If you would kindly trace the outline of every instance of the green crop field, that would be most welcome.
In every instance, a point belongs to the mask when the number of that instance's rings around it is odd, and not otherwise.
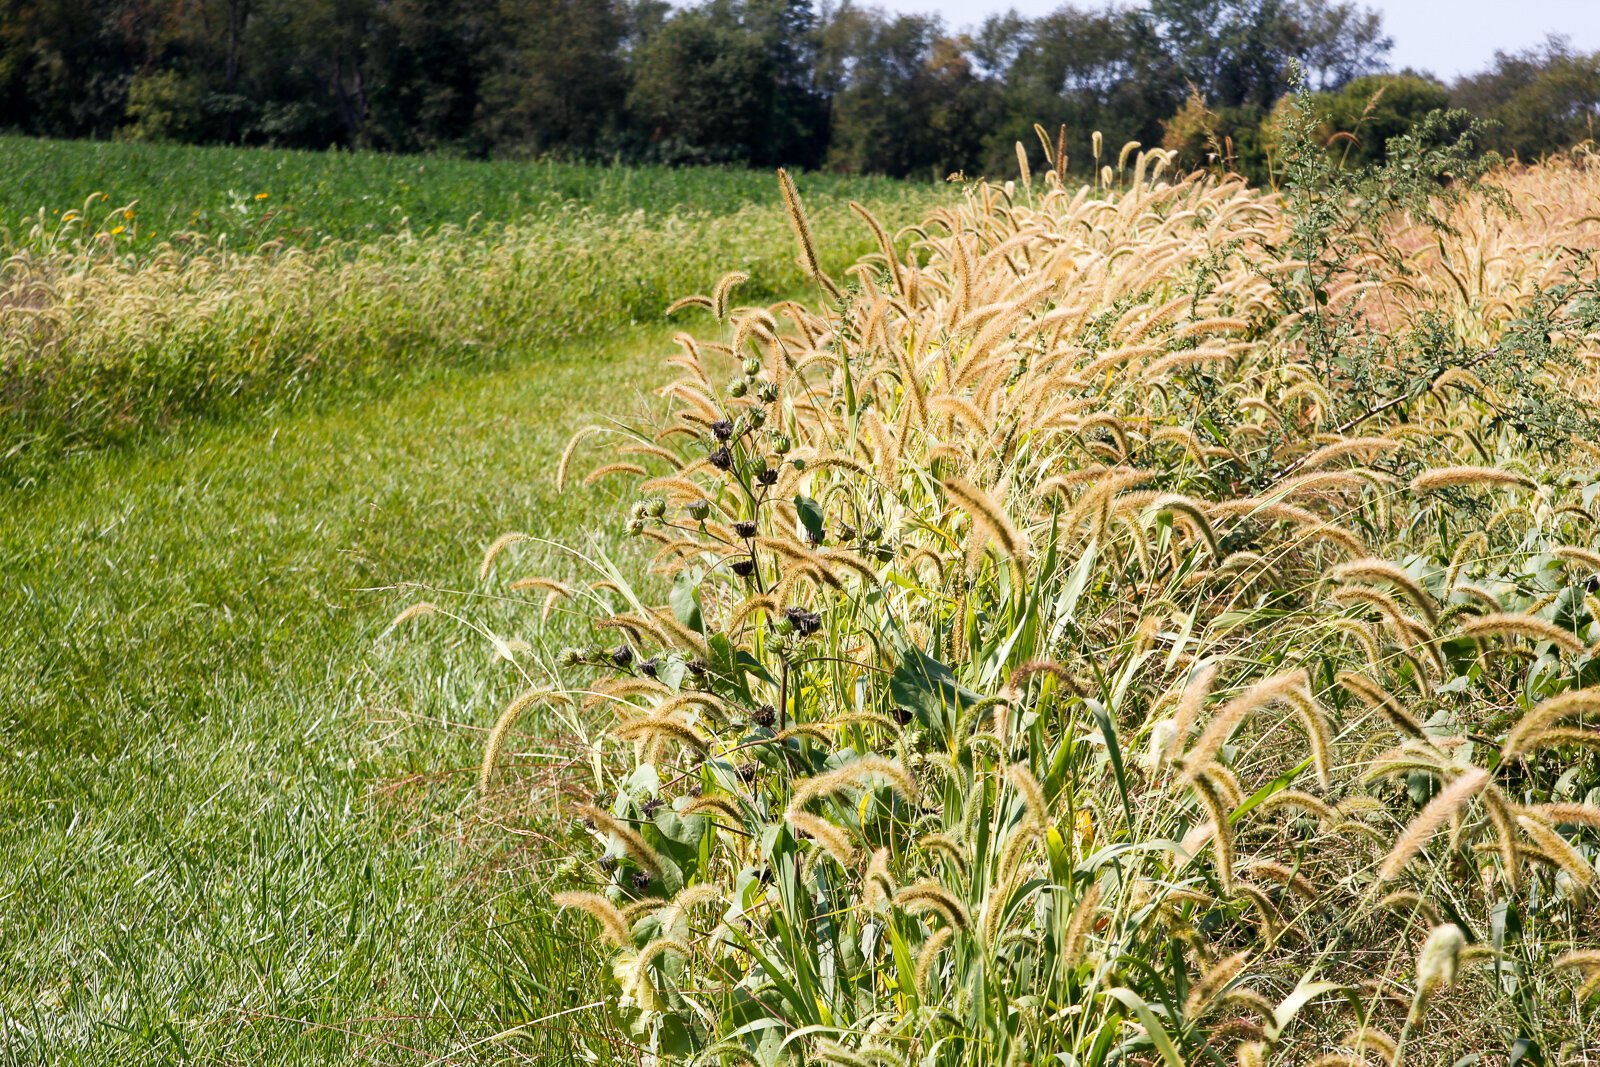
[[[74,236],[123,228],[124,245],[141,251],[176,234],[193,233],[248,248],[272,239],[303,245],[482,222],[509,222],[582,208],[609,215],[643,212],[648,218],[699,212],[728,215],[748,206],[773,207],[775,187],[770,174],[741,168],[604,167],[543,161],[484,161],[342,152],[318,152],[0,137],[0,236],[13,245],[36,242],[61,232],[61,217],[75,211],[83,222],[64,231]],[[808,195],[823,200],[877,201],[905,196],[906,184],[881,178],[817,175],[807,180]]]
[[[148,435],[190,418],[251,410],[337,385],[346,390],[380,386],[420,365],[505,366],[527,351],[661,318],[676,297],[708,288],[728,269],[752,276],[738,297],[765,300],[793,290],[802,283],[772,176],[721,170],[639,170],[561,165],[410,160],[373,156],[10,140],[5,147],[20,163],[0,184],[9,218],[44,212],[44,223],[13,230],[0,295],[0,481],[27,482],[54,472],[58,457]],[[872,244],[846,204],[859,196],[892,222],[910,222],[937,192],[927,186],[821,177],[815,181],[819,233],[830,264],[840,269]],[[60,221],[44,204],[94,195],[106,195]],[[214,219],[207,230],[180,230],[196,212]]]

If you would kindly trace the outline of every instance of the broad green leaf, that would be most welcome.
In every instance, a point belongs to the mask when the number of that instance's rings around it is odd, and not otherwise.
[[[1106,709],[1096,701],[1085,701],[1099,725],[1104,738],[1128,825],[1135,826],[1136,822],[1127,783],[1127,779],[1118,738],[1115,728]]]
[[[1289,787],[1299,775],[1309,768],[1312,762],[1311,757],[1307,757],[1302,762],[1275,778],[1258,789],[1230,814],[1228,821],[1231,825],[1237,824],[1244,815],[1273,795]]]
[[[685,571],[679,574],[675,580],[669,594],[669,604],[675,616],[680,623],[692,630],[703,634],[705,630],[699,592],[700,576],[698,572]]]
[[[800,526],[799,532],[813,544],[821,544],[824,537],[824,517],[820,505],[812,498],[798,494],[793,500]]]
[[[1125,988],[1116,988],[1105,991],[1104,995],[1115,998],[1133,1011],[1144,1028],[1153,1047],[1157,1050],[1168,1067],[1187,1067],[1186,1062],[1176,1047],[1168,1031],[1143,998],[1133,991]]]
[[[903,653],[890,681],[891,696],[896,704],[910,709],[925,726],[947,733],[954,727],[957,716],[957,704],[964,706],[981,701],[981,695],[962,688],[950,667],[913,647]]]

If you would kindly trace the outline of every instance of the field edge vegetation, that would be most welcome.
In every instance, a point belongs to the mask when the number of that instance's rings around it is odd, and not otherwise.
[[[668,414],[593,425],[573,439],[554,478],[627,486],[629,529],[654,556],[646,586],[596,548],[562,554],[514,533],[492,542],[480,574],[504,573],[529,618],[590,617],[595,637],[558,653],[505,646],[529,680],[487,738],[480,789],[530,826],[559,798],[571,818],[551,890],[613,960],[606,1033],[650,1062],[892,1064],[1203,1062],[1223,1049],[1239,1063],[1447,1063],[1468,1052],[1583,1063],[1600,982],[1593,890],[1600,847],[1600,541],[1596,541],[1600,171],[1588,155],[1499,172],[1437,126],[1391,143],[1386,166],[1330,167],[1302,105],[1291,122],[1282,196],[1199,175],[1168,181],[1166,152],[1138,154],[1128,186],[1101,197],[1048,173],[1013,184],[975,183],[898,239],[884,229],[848,282],[822,268],[793,188],[785,196],[818,296],[806,305],[734,307],[721,286],[696,299],[715,321],[671,362]],[[401,614],[409,626],[471,607],[427,602]],[[538,754],[515,758],[528,728]]]

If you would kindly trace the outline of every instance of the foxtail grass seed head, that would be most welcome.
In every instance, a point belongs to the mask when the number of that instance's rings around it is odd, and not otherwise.
[[[631,939],[630,927],[620,910],[604,897],[597,894],[586,892],[567,891],[555,894],[551,901],[559,908],[571,908],[585,912],[598,922],[605,937],[611,944],[618,946],[627,945]]]
[[[1413,491],[1421,493],[1434,492],[1449,488],[1473,486],[1487,486],[1531,488],[1533,484],[1527,477],[1512,471],[1489,467],[1471,466],[1454,466],[1426,471],[1412,480],[1411,487]]]
[[[432,603],[423,601],[413,604],[404,609],[393,618],[386,632],[391,632],[419,618],[434,614],[438,609]]]
[[[1143,763],[1147,770],[1152,773],[1158,772],[1169,760],[1169,753],[1176,740],[1178,725],[1173,719],[1162,719],[1152,726],[1147,742]]]
[[[1445,822],[1457,816],[1489,783],[1490,775],[1480,768],[1473,767],[1458,775],[1453,782],[1430,800],[1396,841],[1379,869],[1379,881],[1390,881],[1399,876],[1409,862]]]
[[[1420,1019],[1427,1005],[1440,990],[1455,984],[1462,953],[1467,943],[1463,932],[1456,924],[1446,923],[1431,930],[1418,955],[1416,964],[1417,988],[1411,1012],[1413,1022]]]

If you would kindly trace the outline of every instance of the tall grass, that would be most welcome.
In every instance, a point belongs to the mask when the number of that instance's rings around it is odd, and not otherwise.
[[[1202,175],[1172,176],[1165,153],[1124,154],[1124,188],[1103,197],[1060,181],[973,186],[913,228],[868,227],[877,249],[840,278],[808,252],[811,227],[791,186],[783,187],[817,299],[739,307],[717,288],[695,300],[705,329],[680,339],[661,412],[594,425],[571,444],[555,477],[622,489],[657,578],[633,582],[600,544],[497,540],[483,570],[512,579],[491,596],[526,596],[529,632],[553,610],[593,619],[594,641],[553,655],[501,631],[494,645],[526,679],[485,757],[482,778],[496,811],[529,794],[520,769],[538,768],[530,811],[560,797],[572,819],[553,900],[612,954],[614,979],[597,1032],[631,1043],[639,1062],[905,1064],[1451,1063],[1470,1053],[1579,1063],[1596,1033],[1596,858],[1600,853],[1600,559],[1596,483],[1600,287],[1592,256],[1600,174],[1587,157],[1483,177],[1458,144],[1396,143],[1386,169],[1331,172],[1300,118],[1284,198]],[[1548,242],[1552,217],[1590,244]]]
[[[659,214],[568,208],[514,222],[441,227],[425,233],[405,229],[360,242],[325,242],[309,249],[276,243],[240,250],[225,241],[192,237],[147,249],[133,236],[105,231],[64,237],[39,232],[11,252],[0,285],[0,474],[40,470],[63,451],[127,438],[181,418],[295,395],[311,384],[381,380],[422,363],[490,362],[534,345],[563,342],[614,326],[659,319],[671,298],[687,288],[708,285],[729,262],[751,275],[747,293],[771,299],[804,279],[785,243],[782,212],[770,206]],[[830,261],[841,265],[870,246],[840,203],[820,220]],[[901,186],[879,209],[908,216],[923,194]]]

